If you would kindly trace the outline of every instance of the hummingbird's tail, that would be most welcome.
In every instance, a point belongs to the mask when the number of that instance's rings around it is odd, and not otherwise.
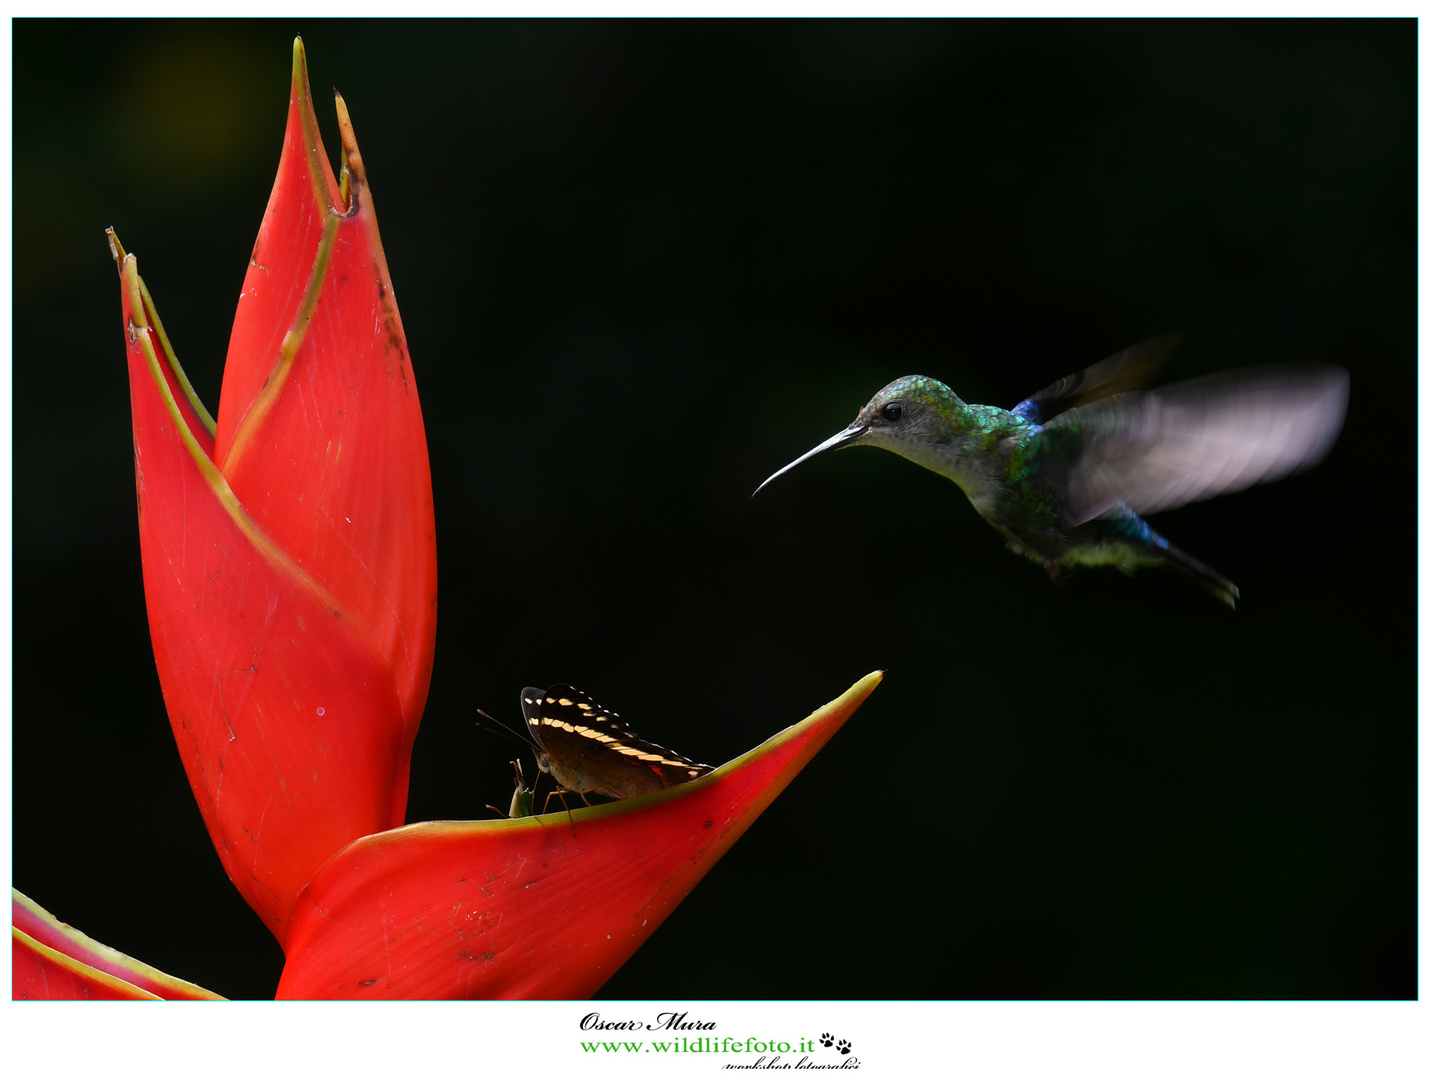
[[[1220,573],[1176,547],[1152,528],[1137,513],[1122,505],[1117,513],[1090,523],[1109,542],[1099,547],[1098,554],[1087,561],[1097,564],[1110,564],[1127,573],[1132,573],[1140,566],[1162,566],[1182,574],[1234,609],[1239,595],[1239,589]]]
[[[1234,610],[1239,593],[1237,586],[1212,568],[1167,542],[1157,548],[1164,557],[1164,565],[1186,576]]]

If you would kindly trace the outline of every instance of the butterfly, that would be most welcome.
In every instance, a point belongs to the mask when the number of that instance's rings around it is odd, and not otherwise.
[[[556,684],[544,691],[530,686],[523,690],[521,701],[526,724],[540,770],[552,776],[558,788],[585,796],[590,791],[622,800],[652,793],[701,777],[713,767],[701,764],[638,737],[616,714],[604,708],[587,695],[565,684]]]

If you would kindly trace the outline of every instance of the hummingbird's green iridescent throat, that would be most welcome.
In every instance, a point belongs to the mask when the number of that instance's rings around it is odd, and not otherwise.
[[[1078,566],[1111,565],[1129,574],[1141,566],[1163,565],[1187,575],[1233,607],[1239,592],[1235,584],[1156,534],[1141,515],[1273,480],[1317,464],[1331,448],[1342,427],[1348,402],[1348,372],[1327,364],[1281,365],[1227,372],[1148,391],[1136,390],[1178,345],[1179,335],[1164,335],[1127,349],[1030,396],[1013,409],[967,404],[942,382],[921,375],[903,376],[879,390],[851,424],[764,480],[755,493],[805,460],[828,450],[860,445],[879,446],[955,481],[981,516],[1004,536],[1012,550],[1041,564],[1056,581]]]

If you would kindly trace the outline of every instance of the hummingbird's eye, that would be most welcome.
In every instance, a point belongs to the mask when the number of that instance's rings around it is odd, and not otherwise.
[[[903,414],[903,405],[899,402],[892,401],[884,405],[881,410],[881,415],[885,420],[893,422],[900,420]]]

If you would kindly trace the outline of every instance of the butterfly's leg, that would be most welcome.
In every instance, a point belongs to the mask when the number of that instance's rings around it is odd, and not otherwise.
[[[548,794],[545,803],[542,813],[548,811],[548,805],[551,798],[559,796],[569,819],[572,831],[572,837],[575,836],[575,832],[573,820],[573,815],[564,797],[566,789],[557,787]],[[583,793],[581,793],[582,801],[584,798]]]

